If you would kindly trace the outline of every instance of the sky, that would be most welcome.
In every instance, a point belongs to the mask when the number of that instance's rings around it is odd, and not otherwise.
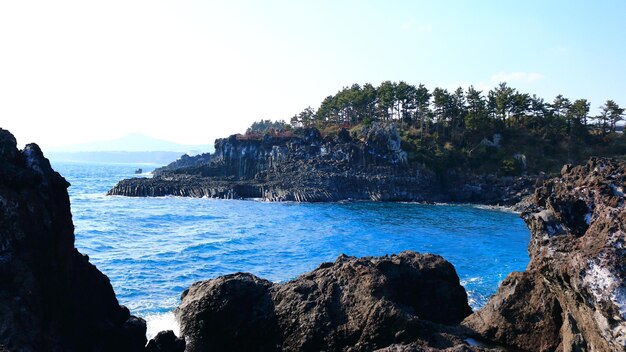
[[[550,101],[559,93],[573,100],[583,97],[591,101],[592,115],[609,98],[626,107],[626,20],[626,1],[360,1],[342,0],[186,1],[182,0],[36,1],[0,1],[0,128],[9,129],[21,145],[36,141],[42,148],[117,138],[135,132],[183,144],[205,144],[234,133],[242,132],[254,121],[261,119],[288,119],[308,106],[317,107],[324,98],[353,83],[377,85],[386,80],[452,89],[472,85],[486,91],[502,81],[523,92],[534,93]]]

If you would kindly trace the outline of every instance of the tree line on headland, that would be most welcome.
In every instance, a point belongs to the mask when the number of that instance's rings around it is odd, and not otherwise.
[[[368,83],[363,85],[355,84],[325,98],[317,109],[308,107],[291,118],[289,122],[264,120],[253,123],[246,133],[282,133],[303,127],[317,127],[325,134],[332,134],[342,127],[353,131],[376,122],[396,123],[401,132],[403,148],[409,153],[409,160],[422,163],[437,169],[446,169],[462,167],[485,172],[498,172],[506,174],[517,174],[523,172],[553,171],[563,163],[581,161],[592,155],[623,157],[626,153],[626,139],[620,131],[625,109],[612,100],[607,100],[599,109],[599,114],[591,114],[590,102],[583,98],[572,100],[559,94],[551,103],[533,94],[523,93],[503,82],[486,93],[471,86],[465,90],[460,87],[453,91],[438,87],[431,91],[422,84],[417,86],[402,82],[385,81],[376,87]],[[480,143],[495,136],[503,143]],[[522,155],[530,162],[523,162],[512,155]]]

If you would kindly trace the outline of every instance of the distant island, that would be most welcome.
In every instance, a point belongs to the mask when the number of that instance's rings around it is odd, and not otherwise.
[[[180,144],[154,138],[138,133],[133,133],[126,136],[112,140],[98,141],[53,148],[47,154],[52,160],[61,161],[94,162],[125,163],[148,163],[162,165],[167,164],[179,158],[184,154],[191,155],[195,155],[212,151],[213,145],[192,145]]]
[[[550,104],[535,95],[519,92],[503,83],[485,95],[471,87],[450,92],[439,87],[430,92],[426,87],[386,81],[378,87],[354,85],[324,99],[318,109],[307,108],[292,117],[290,122],[263,120],[253,123],[246,133],[215,140],[215,153],[183,158],[155,172],[155,178],[123,180],[108,193],[114,195],[139,196],[157,196],[170,195],[223,198],[258,198],[271,201],[296,201],[311,202],[344,200],[468,202],[496,205],[515,205],[530,195],[537,182],[558,171],[565,163],[579,163],[592,156],[608,156],[623,159],[626,155],[626,139],[620,129],[625,110],[609,99],[595,116],[590,115],[590,103],[584,99],[571,100],[559,95]]]

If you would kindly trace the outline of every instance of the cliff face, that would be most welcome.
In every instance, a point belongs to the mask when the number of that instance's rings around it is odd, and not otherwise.
[[[193,284],[182,296],[182,301],[177,313],[187,344],[187,351],[369,351],[396,343],[410,342],[421,348],[463,346],[470,350],[463,340],[454,334],[454,328],[440,324],[456,324],[471,313],[466,294],[452,265],[439,256],[405,252],[389,257],[374,257],[358,258],[341,256],[333,263],[325,263],[315,270],[283,284],[275,284],[252,275],[239,273]]]
[[[407,160],[407,154],[401,148],[399,134],[393,125],[376,125],[362,130],[358,136],[351,136],[345,129],[340,131],[337,136],[323,138],[316,128],[302,129],[299,135],[284,137],[274,137],[267,135],[261,139],[250,139],[245,136],[233,136],[215,141],[215,154],[184,158],[166,167],[156,170],[153,178],[124,180],[108,192],[112,195],[137,196],[160,196],[169,195],[223,198],[259,198],[272,201],[303,201],[307,202],[347,200],[420,201],[464,201],[494,204],[501,202],[513,204],[520,200],[532,186],[532,182],[520,182],[516,178],[492,179],[455,175],[454,182],[444,185],[434,173],[418,165],[411,165]]]
[[[567,165],[563,168],[561,177],[546,182],[535,192],[533,205],[522,215],[531,230],[531,241],[529,245],[530,263],[526,271],[509,275],[484,309],[466,319],[465,324],[480,333],[483,337],[530,351],[624,351],[626,346],[626,212],[624,193],[626,186],[626,163],[608,159],[593,158],[585,165],[574,167]]]
[[[0,129],[0,349],[5,348],[12,351],[140,351],[145,344],[145,321],[130,315],[128,309],[119,305],[108,278],[74,248],[74,232],[67,188],[69,184],[52,169],[37,145],[29,143],[22,152],[17,149],[15,139],[8,131]]]
[[[332,201],[349,199],[396,200],[423,200],[438,189],[434,174],[422,169],[409,167],[405,152],[401,150],[399,136],[394,126],[376,126],[363,131],[360,139],[354,138],[344,129],[335,138],[323,138],[316,128],[303,129],[300,135],[281,137],[266,136],[260,139],[249,139],[245,136],[232,136],[226,139],[218,139],[215,143],[215,154],[183,159],[157,171],[152,179],[134,179],[122,181],[108,193],[114,195],[139,196],[156,196],[171,195],[224,198],[260,198],[273,201]]]

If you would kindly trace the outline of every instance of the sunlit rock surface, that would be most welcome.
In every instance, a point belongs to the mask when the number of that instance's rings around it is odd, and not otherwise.
[[[623,192],[626,187],[626,163],[604,158],[591,158],[587,164],[574,167],[567,165],[563,167],[561,176],[548,181],[535,192],[533,205],[522,215],[531,230],[529,249],[531,260],[526,272],[510,274],[484,308],[466,319],[465,324],[480,333],[484,338],[531,351],[622,351],[626,349],[626,212]]]

